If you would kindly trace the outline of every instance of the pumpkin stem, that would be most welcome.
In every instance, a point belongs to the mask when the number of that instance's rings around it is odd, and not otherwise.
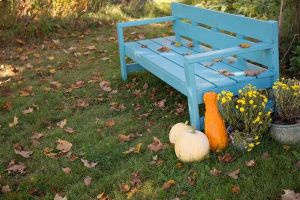
[[[196,133],[195,129],[196,131],[195,126],[192,126],[192,133],[196,134],[194,133]]]
[[[189,121],[185,121],[185,123],[183,124],[188,125]]]

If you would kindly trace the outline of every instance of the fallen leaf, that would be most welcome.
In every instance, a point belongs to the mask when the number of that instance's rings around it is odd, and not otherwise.
[[[140,179],[140,175],[139,172],[135,172],[131,174],[131,184],[132,186],[137,187],[141,186],[142,182]]]
[[[214,167],[211,171],[210,169],[210,173],[214,176],[220,176],[222,173],[222,171],[215,168]]]
[[[49,61],[52,61],[56,58],[53,56],[49,56],[47,57]]]
[[[256,166],[256,161],[254,160],[248,160],[250,161],[246,161],[245,163],[247,167],[252,167]]]
[[[54,151],[54,149],[47,147],[43,149],[44,156],[45,155],[48,157],[52,158],[56,158],[57,154],[52,152]]]
[[[54,200],[67,200],[67,196],[62,197],[60,194],[56,194],[54,198]]]
[[[102,81],[101,80],[100,84],[99,84],[101,89],[106,92],[110,92],[112,90],[110,86],[110,82],[108,81],[104,81],[106,80]]]
[[[165,108],[165,102],[168,100],[164,99],[162,100],[161,100],[155,103],[155,105],[159,108]]]
[[[12,102],[10,101],[6,101],[3,106],[3,109],[9,111],[12,109]]]
[[[281,195],[281,200],[300,200],[300,193],[296,193],[292,190],[287,189],[283,190],[284,192],[285,193]]]
[[[162,165],[164,161],[162,159],[158,159],[158,158],[157,154],[156,156],[152,157],[152,161],[150,163],[151,165],[160,166]]]
[[[111,199],[108,195],[103,192],[101,193],[97,196],[97,199],[102,200],[111,200]]]
[[[120,187],[120,191],[125,193],[129,191],[130,191],[130,186],[127,184],[121,184]]]
[[[14,122],[9,123],[9,127],[11,127],[11,128],[16,126],[19,122],[18,123],[18,119],[15,115],[13,121]]]
[[[268,152],[264,152],[261,157],[262,157],[263,160],[266,160],[270,158],[269,153]]]
[[[241,43],[239,46],[242,48],[249,48],[251,45],[247,43]]]
[[[110,119],[106,121],[105,124],[107,127],[111,127],[115,125],[116,123],[114,119]]]
[[[81,99],[77,99],[75,104],[74,107],[77,108],[85,108],[89,106],[89,102],[87,100]]]
[[[118,138],[120,142],[126,142],[131,141],[136,138],[135,137],[133,134],[126,135],[122,134],[121,133],[120,135],[119,133]]]
[[[285,151],[289,151],[290,149],[290,145],[283,145],[283,147]]]
[[[98,49],[94,46],[96,45],[90,45],[92,46],[87,46],[86,49],[91,50],[96,50]]]
[[[81,158],[81,162],[83,163],[85,167],[90,168],[95,168],[95,166],[99,163],[97,162],[90,162],[87,160]]]
[[[157,50],[160,52],[169,52],[170,50],[168,47],[164,46],[161,47]]]
[[[25,172],[26,167],[23,163],[19,163],[17,164],[16,165],[15,160],[11,160],[6,169],[7,172],[8,170],[8,173],[17,173],[24,174]]]
[[[156,137],[153,137],[153,142],[147,146],[149,147],[148,148],[150,151],[157,152],[163,149],[164,148],[164,144]]]
[[[54,89],[58,89],[62,87],[62,84],[60,82],[56,81],[51,81],[50,83],[50,87]]]
[[[33,155],[33,151],[28,151],[24,150],[24,149],[21,145],[17,143],[17,144],[14,145],[14,151],[16,154],[21,156],[25,158],[29,158],[32,153]]]
[[[237,185],[233,185],[231,188],[231,192],[234,193],[238,194],[239,192],[240,194],[240,187]]]
[[[247,70],[243,72],[246,74],[244,75],[249,76],[256,76],[262,73],[264,70]]]
[[[228,176],[234,179],[238,179],[239,178],[240,170],[239,168],[235,170],[229,173],[228,172]]]
[[[33,112],[34,111],[33,108],[29,107],[29,108],[22,111],[22,114],[26,114],[25,115]]]
[[[176,184],[175,180],[171,180],[173,179],[169,180],[163,184],[163,188],[164,190],[168,190],[168,189]]]
[[[62,168],[62,171],[66,174],[70,174],[71,173],[71,169],[68,167],[64,168]]]
[[[84,183],[86,186],[90,186],[92,179],[90,176],[88,176],[84,178]]]
[[[4,193],[12,192],[11,191],[10,186],[8,185],[4,185],[6,186],[2,186],[1,192]]]
[[[65,119],[57,123],[57,127],[58,126],[63,129],[64,127],[67,123],[67,119]]]
[[[232,162],[234,159],[232,155],[228,153],[227,153],[222,156],[218,156],[218,160],[221,162],[226,163]]]
[[[70,151],[72,147],[72,143],[69,142],[65,140],[59,139],[55,142],[58,143],[56,147],[56,149],[62,152],[68,152]]]
[[[76,131],[74,129],[70,127],[67,127],[63,130],[67,133],[72,134]]]
[[[141,148],[142,144],[143,143],[139,143],[133,148],[129,148],[129,150],[123,152],[123,154],[138,153],[140,153]]]
[[[132,187],[130,191],[126,193],[127,199],[131,199],[132,198],[134,194],[138,192],[138,188],[134,187]]]
[[[37,132],[33,132],[33,136],[32,134],[31,139],[33,139],[37,140],[43,137],[45,135],[43,133]]]
[[[296,162],[295,166],[299,169],[300,169],[300,160]]]
[[[235,75],[231,72],[228,72],[230,71],[223,69],[225,70],[218,70],[219,73],[225,76],[233,76]]]

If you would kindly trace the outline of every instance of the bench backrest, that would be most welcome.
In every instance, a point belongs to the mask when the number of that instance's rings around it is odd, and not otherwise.
[[[273,43],[276,47],[278,44],[278,25],[276,21],[266,21],[249,18],[241,15],[236,15],[210,10],[178,3],[172,3],[172,15],[178,19],[174,22],[173,29],[178,40],[182,37],[186,37],[190,39],[194,42],[198,42],[211,47],[214,49],[221,49],[235,46],[242,43],[257,42],[262,42]],[[267,52],[264,54],[259,54],[255,53],[246,55],[243,57],[249,60],[270,67],[272,64],[272,54]]]

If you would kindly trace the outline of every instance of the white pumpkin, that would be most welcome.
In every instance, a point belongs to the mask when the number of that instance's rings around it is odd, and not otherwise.
[[[172,127],[169,133],[169,140],[171,144],[175,144],[176,140],[177,136],[183,133],[182,132],[190,130],[194,130],[193,129],[191,126],[187,125],[189,123],[187,122],[183,123],[178,123],[173,126]]]
[[[210,149],[209,141],[206,135],[200,131],[195,130],[189,130],[184,132],[180,134],[180,136],[176,138],[175,148],[175,152],[178,159],[184,162],[188,162],[199,161],[207,157],[209,153]]]

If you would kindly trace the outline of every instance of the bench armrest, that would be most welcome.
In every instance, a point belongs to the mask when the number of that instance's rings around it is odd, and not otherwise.
[[[229,48],[211,51],[206,52],[204,53],[200,53],[192,55],[185,56],[184,59],[184,63],[187,64],[191,64],[193,63],[206,61],[218,58],[224,57],[249,53],[257,51],[265,50],[273,48],[273,44],[263,42],[261,43],[254,44],[248,48],[243,48],[238,46]]]
[[[150,24],[155,23],[160,23],[164,22],[173,21],[175,20],[175,17],[173,16],[168,16],[164,17],[150,19],[140,20],[135,21],[121,22],[117,24],[118,29],[119,28],[122,28],[134,26],[138,26]]]

